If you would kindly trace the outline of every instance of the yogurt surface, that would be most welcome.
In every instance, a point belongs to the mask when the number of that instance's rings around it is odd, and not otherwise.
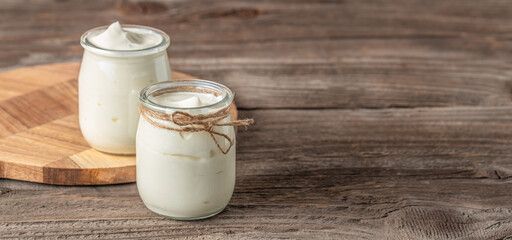
[[[123,28],[118,21],[111,24],[105,31],[92,34],[88,37],[88,41],[94,45],[101,48],[111,50],[140,50],[152,47],[158,45],[162,40],[162,36],[146,29],[141,28],[137,28],[123,29]]]
[[[206,106],[219,102],[223,98],[220,96],[216,96],[212,94],[203,93],[187,92],[177,92],[175,93],[169,93],[162,97],[152,98],[151,100],[155,103],[162,106],[176,108],[194,108]]]

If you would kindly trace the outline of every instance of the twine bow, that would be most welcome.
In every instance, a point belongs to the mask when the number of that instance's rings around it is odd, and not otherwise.
[[[234,120],[234,121],[223,123],[219,123],[224,119],[230,115],[232,110],[231,105],[216,112],[208,114],[203,114],[193,115],[189,113],[181,111],[176,111],[169,115],[149,109],[140,104],[139,106],[142,117],[151,124],[158,127],[179,132],[198,132],[205,131],[211,136],[216,145],[223,154],[227,154],[230,150],[234,143],[232,139],[228,135],[214,130],[214,127],[219,126],[244,126],[246,127],[254,123],[253,119]],[[228,149],[224,150],[220,145],[215,137],[215,135],[225,138],[229,143]],[[167,126],[154,121],[150,117],[157,119],[173,122],[176,125],[182,128],[176,128]]]

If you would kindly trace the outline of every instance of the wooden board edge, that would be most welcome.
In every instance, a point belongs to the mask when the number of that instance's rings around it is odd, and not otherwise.
[[[42,183],[48,184],[73,186],[84,185],[106,185],[128,183],[132,183],[136,181],[135,173],[136,169],[136,165],[128,165],[128,166],[105,168],[89,168],[85,169],[77,168],[65,168],[43,167],[43,176]]]

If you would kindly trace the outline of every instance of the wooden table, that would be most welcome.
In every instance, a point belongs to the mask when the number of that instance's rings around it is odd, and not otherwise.
[[[230,204],[222,214],[204,221],[184,222],[163,219],[146,209],[139,198],[135,184],[83,187],[56,186],[0,179],[0,238],[18,237],[69,238],[177,238],[196,237],[211,238],[426,239],[504,239],[512,235],[512,1],[503,0],[369,1],[198,1],[143,2],[123,1],[26,1],[8,0],[0,2],[0,71],[44,63],[80,60],[82,51],[77,39],[88,29],[115,21],[153,26],[168,32],[173,40],[169,53],[173,69],[227,84],[237,93],[236,99],[242,117],[253,117],[257,124],[239,133],[236,189]]]

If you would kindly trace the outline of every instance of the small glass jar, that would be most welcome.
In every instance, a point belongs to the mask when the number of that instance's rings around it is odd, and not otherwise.
[[[134,25],[122,25],[125,30],[135,29],[142,31],[147,31],[161,36],[161,42],[157,45],[149,48],[138,50],[111,50],[98,47],[89,42],[87,38],[106,30],[107,26],[100,27],[92,29],[83,34],[81,38],[81,45],[85,48],[79,75],[79,122],[82,133],[86,141],[94,148],[100,151],[116,154],[135,154],[135,139],[139,116],[138,100],[140,91],[148,85],[157,82],[173,80],[166,50],[170,43],[169,36],[162,31],[149,27]]]
[[[206,218],[221,212],[227,205],[232,195],[235,184],[235,169],[236,147],[235,130],[233,126],[213,126],[212,130],[228,137],[231,141],[218,135],[212,135],[205,131],[179,131],[166,129],[161,127],[178,128],[194,127],[198,125],[176,125],[173,116],[171,121],[144,115],[145,109],[170,116],[177,112],[189,114],[193,116],[210,114],[231,106],[234,96],[230,89],[216,82],[201,80],[177,80],[172,82],[162,82],[151,85],[142,90],[140,97],[142,111],[137,134],[136,174],[138,191],[145,205],[152,211],[164,217],[181,220],[190,220]],[[188,108],[171,107],[162,103],[170,94],[182,92],[215,94],[218,101],[205,106]],[[231,114],[219,118],[220,124],[233,121]]]

